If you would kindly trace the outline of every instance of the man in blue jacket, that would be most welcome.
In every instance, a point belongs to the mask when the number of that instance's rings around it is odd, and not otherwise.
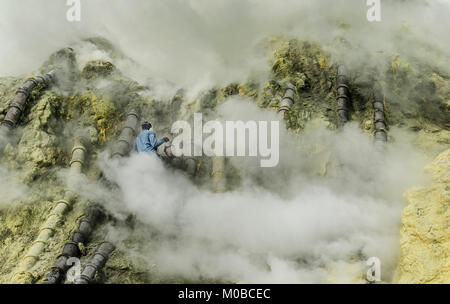
[[[146,120],[142,125],[142,132],[138,136],[135,141],[133,151],[138,152],[156,153],[158,147],[162,144],[170,140],[166,137],[158,140],[154,131],[150,130],[152,128],[152,124]]]

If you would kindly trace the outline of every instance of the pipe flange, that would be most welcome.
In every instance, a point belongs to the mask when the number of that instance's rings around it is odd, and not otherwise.
[[[8,108],[8,109],[12,108],[16,108],[17,109],[22,113],[24,109],[24,106],[20,105],[22,104],[16,103],[12,103]]]
[[[348,85],[342,83],[337,85],[337,89],[342,88],[344,88],[348,90],[349,91],[350,90]]]
[[[98,251],[95,252],[93,258],[94,259],[96,255],[97,255],[101,256],[104,260],[108,260],[109,256],[109,254],[106,254],[98,250]]]
[[[62,255],[70,257],[77,257],[81,256],[81,251],[77,243],[73,241],[70,241],[66,243],[63,248],[63,253]],[[69,251],[69,253],[66,252]],[[72,251],[73,249],[73,253]]]
[[[46,226],[48,227],[41,227],[39,230],[39,234],[44,230],[51,230],[49,231],[53,232],[57,229],[54,227],[50,227]],[[49,218],[51,216],[50,214]]]
[[[75,242],[80,243],[84,243],[86,241],[87,237],[82,231],[78,230],[76,230],[73,234],[71,238],[72,241]]]
[[[290,107],[284,106],[282,107],[280,107],[278,111],[278,112],[285,111],[289,111],[290,109]]]
[[[98,266],[90,262],[86,264],[84,268],[85,268],[85,269],[90,267],[94,269],[96,271],[100,270],[99,269]],[[96,252],[94,255],[94,257],[96,253],[97,254]]]
[[[132,110],[128,112],[127,116],[136,116],[134,117],[139,118],[139,116],[137,112],[137,111]]]
[[[92,224],[90,220],[88,218],[84,217],[82,219],[81,218],[79,222],[80,224],[82,223],[86,223],[90,226],[92,226]]]
[[[36,79],[37,82],[41,84],[45,84],[45,78],[41,76],[37,76]]]
[[[89,284],[91,280],[88,276],[81,274],[80,277],[79,277],[75,280],[75,284]]]
[[[12,129],[14,127],[15,123],[13,121],[6,119],[2,121],[1,126],[3,126],[9,129]]]
[[[120,138],[116,141],[119,143],[123,142],[127,144],[127,146],[130,146],[130,142],[129,139],[121,137],[122,138]]]
[[[121,158],[125,156],[119,152],[116,152],[112,154],[112,157],[115,158]]]
[[[31,247],[32,247],[37,244],[40,243],[44,245],[48,244],[47,243],[47,241],[39,240],[40,239],[33,241]],[[27,257],[26,255],[25,258]]]
[[[73,160],[70,162],[70,166],[71,166],[75,163],[79,163],[82,167],[84,163],[84,162],[80,160]]]
[[[39,260],[39,257],[37,256],[31,255],[27,255],[22,259],[26,260],[24,259],[32,258],[36,260]]]
[[[384,106],[383,102],[379,101],[377,101],[373,103],[373,107],[375,110],[384,111]]]
[[[59,200],[55,203],[58,204],[64,204],[68,207],[71,207],[71,204],[66,200]]]
[[[33,82],[34,86],[38,85],[40,83],[34,78],[30,78],[26,81],[30,81]]]
[[[81,150],[86,153],[87,151],[87,150],[84,146],[80,145],[76,146],[74,146],[71,152],[72,155],[76,150]]]
[[[340,98],[344,99],[349,100],[349,97],[346,95],[341,95],[343,94],[339,95],[338,96],[337,98],[339,99]]]
[[[286,99],[293,103],[294,103],[294,98],[290,96],[285,96],[283,97],[281,102],[285,101]]]
[[[29,91],[29,90],[23,87],[21,87],[17,89],[16,94],[21,93],[28,97],[30,92]]]

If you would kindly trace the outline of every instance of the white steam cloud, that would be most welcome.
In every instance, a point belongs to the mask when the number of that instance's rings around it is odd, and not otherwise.
[[[1,74],[28,74],[39,66],[54,50],[93,36],[103,36],[118,45],[127,56],[131,57],[136,64],[131,66],[127,61],[126,68],[115,62],[123,70],[142,81],[149,77],[165,79],[183,87],[203,87],[245,80],[250,76],[263,75],[267,68],[265,53],[256,52],[255,46],[264,38],[274,35],[293,36],[329,44],[337,35],[344,35],[359,51],[351,54],[353,60],[357,56],[363,61],[366,52],[406,50],[400,38],[404,24],[408,26],[415,40],[429,44],[446,54],[450,48],[447,30],[450,26],[448,15],[450,5],[448,1],[382,1],[382,22],[369,23],[366,18],[367,6],[364,0],[335,1],[331,0],[286,0],[282,1],[262,0],[171,0],[159,1],[137,0],[120,1],[104,0],[81,0],[81,22],[68,22],[66,18],[68,8],[63,0],[3,0],[0,4],[0,39],[2,43],[0,67]],[[335,26],[339,22],[346,22],[351,26],[346,34]],[[431,55],[421,50],[412,49],[407,52],[425,57]],[[334,47],[329,47],[329,51],[340,57]]]
[[[1,192],[0,201],[0,208],[7,207],[12,205],[22,198],[27,194],[29,190],[26,186],[21,183],[20,179],[20,175],[16,172],[2,166],[0,166],[0,194]]]
[[[364,271],[364,260],[375,255],[382,261],[383,279],[389,281],[395,267],[398,242],[400,214],[404,205],[402,194],[405,188],[417,183],[426,159],[415,153],[408,143],[400,141],[390,145],[384,153],[373,149],[372,139],[360,131],[356,125],[350,124],[337,134],[323,127],[309,126],[297,140],[284,130],[281,135],[281,163],[277,168],[256,168],[253,159],[234,157],[231,163],[242,172],[248,172],[240,187],[227,193],[214,193],[197,187],[182,173],[168,170],[157,157],[150,155],[134,155],[118,162],[110,160],[105,153],[100,159],[100,166],[106,177],[118,186],[121,195],[112,194],[98,185],[90,186],[83,181],[77,191],[93,201],[101,202],[116,215],[131,212],[142,223],[133,229],[111,228],[110,236],[124,252],[150,265],[155,264],[162,277],[176,277],[191,280],[207,280],[254,283],[295,283],[363,281],[362,277],[349,270],[355,266],[361,276]],[[239,119],[276,119],[275,114],[248,103]],[[228,108],[236,108],[237,100],[227,101],[220,112],[226,120]],[[130,237],[139,240],[139,248],[129,248],[124,240]],[[321,163],[328,168],[328,172],[318,176],[317,169]],[[338,278],[330,278],[331,273],[339,271]]]

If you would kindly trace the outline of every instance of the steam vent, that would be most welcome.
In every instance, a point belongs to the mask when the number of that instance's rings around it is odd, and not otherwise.
[[[382,1],[381,20],[376,20],[378,11],[362,1],[349,0],[344,11],[336,1],[295,1],[288,5],[272,1],[131,1],[126,7],[121,0],[109,0],[108,5],[82,0],[79,7],[53,0],[29,1],[26,9],[14,0],[2,0],[0,6],[0,263],[0,284],[34,284],[289,283],[425,284],[450,282],[450,40],[450,1]]]

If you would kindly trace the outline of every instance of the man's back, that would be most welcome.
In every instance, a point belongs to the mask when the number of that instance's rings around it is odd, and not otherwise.
[[[156,152],[157,148],[163,143],[164,143],[164,139],[157,140],[156,136],[155,132],[154,132],[150,130],[143,130],[138,136],[135,141],[133,150],[136,152]]]

